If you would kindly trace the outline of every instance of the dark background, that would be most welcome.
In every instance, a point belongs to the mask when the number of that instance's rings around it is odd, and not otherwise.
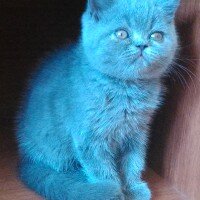
[[[30,73],[37,64],[41,58],[56,48],[67,45],[71,41],[75,40],[79,34],[80,30],[80,17],[85,5],[85,1],[79,0],[12,0],[4,1],[0,0],[0,151],[9,151],[14,144],[14,117],[19,104],[22,92],[26,86],[26,82]]]

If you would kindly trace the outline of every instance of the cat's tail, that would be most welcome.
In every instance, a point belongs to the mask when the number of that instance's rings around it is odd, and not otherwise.
[[[96,183],[92,184],[88,182],[86,177],[81,170],[73,171],[65,173],[60,173],[46,166],[38,164],[27,162],[23,162],[20,167],[20,176],[22,180],[27,186],[35,191],[46,199],[51,200],[120,200],[124,199],[119,187],[113,184],[106,182]]]

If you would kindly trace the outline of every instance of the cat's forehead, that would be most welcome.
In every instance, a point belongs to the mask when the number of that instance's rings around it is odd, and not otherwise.
[[[133,27],[134,26],[139,26],[141,29],[143,25],[145,29],[145,27],[153,26],[155,23],[162,22],[162,16],[159,9],[156,7],[154,1],[150,0],[126,0],[124,1],[119,1],[119,3],[115,6],[111,12],[109,12],[110,17],[117,22],[121,23],[122,22],[126,22],[129,26]]]
[[[158,9],[156,13],[156,7],[152,0],[126,0],[124,1],[119,1],[118,5],[115,8],[117,13],[122,16],[125,15],[131,19],[136,21],[147,20],[151,18],[154,18],[158,13]]]

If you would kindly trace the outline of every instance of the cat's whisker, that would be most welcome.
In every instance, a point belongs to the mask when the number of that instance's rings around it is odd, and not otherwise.
[[[191,88],[190,88],[188,83],[184,76],[179,70],[180,69],[184,71],[189,77],[190,78],[195,90],[196,93],[197,89],[196,85],[194,81],[194,77],[195,78],[199,81],[198,77],[191,71],[183,66],[179,64],[174,61],[172,63],[173,67],[171,68],[174,70],[170,70],[169,69],[168,74],[170,73],[170,74],[174,72],[178,78],[182,86],[185,88],[186,85],[187,87],[191,92]],[[150,55],[152,59],[156,59],[156,53],[151,53]],[[162,65],[166,64],[165,63],[164,61],[160,60],[157,62],[160,63]]]
[[[174,66],[175,66],[182,70],[187,74],[191,81],[194,87],[195,93],[197,92],[197,88],[195,83],[194,78],[198,81],[199,81],[198,77],[192,72],[190,70],[183,66],[175,62],[173,62]]]
[[[121,55],[126,55],[128,53],[133,53],[131,54],[137,53],[132,49],[130,48],[126,50],[121,53]]]
[[[176,57],[175,59],[181,62],[183,62],[187,64],[189,63],[190,64],[197,64],[194,62],[200,61],[200,59],[196,59],[184,58],[180,58]]]
[[[137,52],[134,52],[130,50],[131,51],[127,51],[122,54],[123,58],[134,56]]]
[[[187,83],[187,82],[184,77],[176,67],[173,71],[173,72],[177,77],[184,89],[186,89],[185,86],[190,90],[190,88]]]
[[[193,76],[198,79],[198,78],[192,71],[180,64],[174,61],[173,60],[173,64],[177,65],[182,69],[187,72],[190,76]]]

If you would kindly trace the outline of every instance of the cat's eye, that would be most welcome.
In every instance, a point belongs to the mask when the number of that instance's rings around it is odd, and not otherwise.
[[[116,32],[116,37],[119,39],[124,40],[128,38],[129,37],[128,32],[122,29],[117,31]]]
[[[162,32],[154,32],[154,33],[150,35],[150,39],[155,41],[158,42],[163,42],[164,38],[164,33]]]

